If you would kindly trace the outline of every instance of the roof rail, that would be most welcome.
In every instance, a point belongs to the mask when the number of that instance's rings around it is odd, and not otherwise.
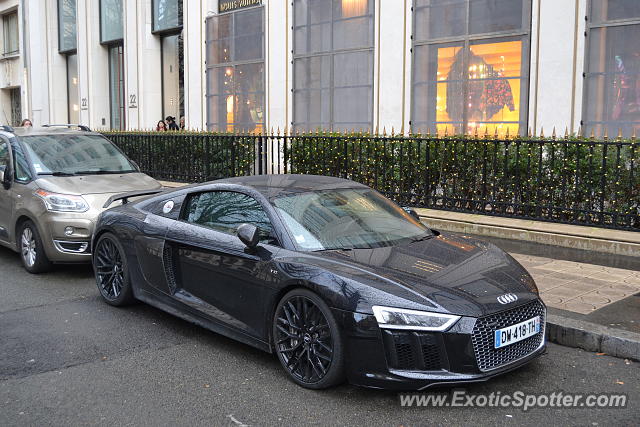
[[[13,127],[9,125],[0,125],[0,130],[8,132],[14,133],[15,131]]]
[[[42,127],[67,127],[71,128],[72,127],[76,127],[83,131],[90,132],[91,132],[91,130],[88,126],[79,124],[44,124],[46,125],[42,125]]]

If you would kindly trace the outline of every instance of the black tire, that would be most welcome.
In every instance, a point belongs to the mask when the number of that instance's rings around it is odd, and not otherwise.
[[[45,252],[41,237],[35,224],[30,220],[26,220],[19,225],[17,236],[17,244],[20,254],[23,266],[29,273],[38,274],[46,272],[50,270],[52,265]]]
[[[102,234],[95,246],[93,258],[93,264],[96,281],[97,286],[104,301],[113,306],[124,306],[129,305],[135,302],[131,285],[127,261],[124,250],[116,236],[110,233]]]
[[[281,300],[276,307],[272,324],[272,332],[274,347],[281,364],[292,380],[300,386],[311,389],[324,389],[344,382],[344,355],[342,339],[338,325],[326,303],[318,296],[312,292],[305,289],[295,289],[286,294]]]

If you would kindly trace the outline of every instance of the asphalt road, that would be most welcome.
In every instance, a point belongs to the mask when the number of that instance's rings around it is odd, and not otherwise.
[[[0,426],[22,425],[297,425],[301,424],[378,425],[636,425],[640,416],[640,364],[550,344],[548,354],[522,369],[482,384],[466,387],[470,393],[548,393],[561,390],[576,393],[627,393],[629,402],[625,409],[533,409],[526,412],[516,408],[402,408],[396,394],[344,385],[327,391],[311,391],[300,388],[287,380],[275,357],[215,334],[142,304],[124,309],[115,308],[102,303],[88,266],[60,266],[47,275],[33,276],[23,271],[16,254],[0,247]]]

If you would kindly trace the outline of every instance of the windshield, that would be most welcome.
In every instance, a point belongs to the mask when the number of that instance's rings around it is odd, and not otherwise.
[[[339,249],[372,248],[387,246],[422,239],[433,235],[429,229],[392,202],[371,189],[339,189],[325,191],[293,194],[279,197],[272,202],[299,249],[309,251]]]
[[[136,167],[107,139],[98,135],[76,135],[63,134],[59,135],[49,135],[27,136],[20,138],[35,171],[39,175],[65,175],[138,172]]]

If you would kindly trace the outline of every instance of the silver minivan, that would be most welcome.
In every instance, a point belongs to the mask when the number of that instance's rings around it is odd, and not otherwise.
[[[0,244],[20,253],[24,267],[31,273],[40,273],[48,270],[53,262],[90,262],[90,242],[96,217],[106,208],[105,204],[110,197],[125,192],[160,189],[162,184],[145,174],[111,142],[101,134],[92,132],[84,126],[70,125],[58,125],[40,128],[11,128],[7,126],[0,127]]]

